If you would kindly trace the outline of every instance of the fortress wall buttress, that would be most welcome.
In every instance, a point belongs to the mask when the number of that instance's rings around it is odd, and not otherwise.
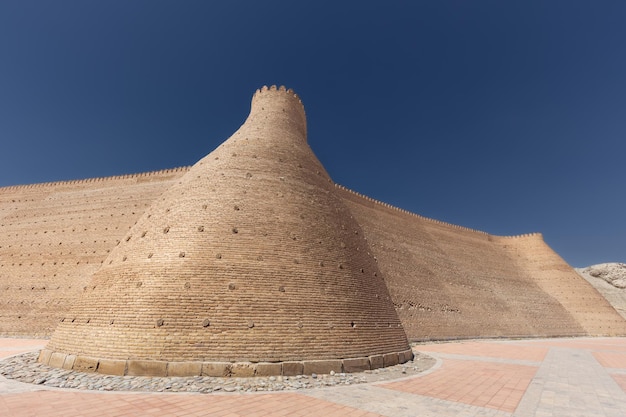
[[[344,369],[349,360],[358,358],[368,370],[374,355],[389,365],[411,359],[409,344],[387,289],[358,224],[334,189],[333,183],[307,144],[304,110],[298,97],[293,92],[273,87],[260,90],[253,99],[249,118],[228,140],[198,162],[150,205],[111,251],[82,294],[57,327],[47,348],[57,354],[92,358],[98,363],[118,363],[122,372],[136,361],[165,364],[163,369],[182,362],[190,366],[194,363],[247,363],[251,368],[273,364],[275,373],[286,373],[285,367],[301,365],[300,374],[316,361],[329,361]]]
[[[392,299],[409,337],[414,340],[472,337],[523,336],[554,336],[587,334],[588,329],[568,303],[559,298],[557,288],[546,286],[542,277],[535,270],[520,266],[519,256],[524,253],[528,256],[535,256],[519,242],[539,242],[544,254],[553,252],[543,241],[541,234],[536,233],[507,237],[501,237],[428,219],[385,204],[338,186],[355,217],[362,226],[388,285]],[[543,257],[537,264],[537,268],[572,271],[567,264]],[[594,295],[581,291],[572,296],[579,302],[586,298],[595,299]],[[594,314],[611,318],[611,314],[600,307]],[[612,334],[610,330],[602,334]]]
[[[174,179],[186,172],[188,167],[151,173],[75,181],[69,181],[0,188],[0,299],[0,335],[49,336],[69,308],[86,286],[94,272],[99,269],[106,257],[150,203],[168,187]],[[142,181],[149,177],[151,181]]]
[[[89,331],[77,337],[70,320],[77,320],[75,327],[90,328],[92,318],[111,309],[99,299],[79,314],[70,312],[70,305],[87,293],[96,293],[90,279],[96,274],[108,285],[113,285],[108,275],[98,275],[100,269],[110,264],[111,277],[124,275],[134,284],[150,287],[150,276],[158,277],[164,269],[147,267],[173,258],[178,266],[200,261],[225,270],[223,276],[235,289],[226,291],[226,297],[247,297],[252,304],[293,291],[290,281],[296,274],[317,285],[316,289],[332,300],[337,271],[349,277],[343,291],[390,297],[400,322],[412,340],[478,337],[589,335],[626,334],[625,323],[600,295],[571,269],[543,240],[541,233],[504,237],[424,217],[336,185],[307,146],[305,110],[294,91],[276,87],[262,88],[253,95],[250,114],[239,132],[194,166],[112,177],[1,187],[0,197],[0,335],[49,336],[62,318],[69,321],[58,334],[67,339],[67,353],[91,342]],[[368,315],[368,302],[353,300],[348,313],[354,314],[346,338],[382,326],[383,322]],[[290,316],[281,320],[288,326],[317,327],[324,332],[337,325],[332,317],[307,316],[299,305],[291,305]],[[191,266],[177,281],[168,281],[163,291],[197,288],[203,284],[192,274],[205,269]],[[262,271],[283,281],[269,292],[260,282],[250,286],[241,280],[247,269],[252,279]],[[374,338],[378,351],[399,349],[400,332],[394,327],[389,343],[384,332]],[[145,303],[143,293],[134,287],[118,292],[126,303]],[[208,233],[232,244],[228,248],[200,247]],[[378,278],[361,288],[347,270]],[[385,326],[394,322],[394,314],[382,303],[377,317],[386,317]],[[307,283],[299,296],[312,301],[310,311],[318,308]],[[160,317],[150,316],[150,328],[145,334],[162,331],[172,323],[152,329]],[[354,339],[355,356],[369,349],[368,343]],[[114,334],[109,321],[137,319],[119,316],[106,320],[103,332]],[[178,194],[163,203],[163,194],[177,186]],[[153,240],[151,234],[167,231],[167,240]],[[290,247],[298,248],[316,259],[286,251]],[[194,194],[200,190],[207,193],[200,207]],[[175,347],[169,347],[170,358],[181,358]],[[186,229],[179,222],[183,217],[194,224]],[[145,214],[153,205],[163,212]],[[245,354],[234,352],[229,358],[245,358]],[[94,353],[105,357],[106,345]],[[158,220],[142,220],[144,215],[156,216]],[[172,298],[170,293],[162,293],[163,301]],[[292,344],[298,338],[294,336],[284,343]],[[261,329],[259,320],[250,329]],[[245,337],[254,336],[247,326]],[[267,359],[270,353],[256,353]]]
[[[583,330],[583,334],[595,336],[604,335],[609,336],[626,335],[626,322],[602,295],[590,284],[585,280],[553,250],[546,244],[541,234],[537,233],[513,238],[500,238],[495,241],[511,256],[519,270],[532,277],[542,290],[559,302],[573,317]]]

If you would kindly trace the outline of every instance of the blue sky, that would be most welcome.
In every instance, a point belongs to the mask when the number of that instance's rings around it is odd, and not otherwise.
[[[574,267],[612,261],[626,262],[626,189],[626,2],[620,1],[222,1],[1,1],[0,8],[0,186],[113,175],[191,165],[230,136],[246,118],[252,93],[262,85],[283,84],[300,94],[308,114],[309,143],[335,181],[364,194],[429,217],[501,235],[542,232],[546,241]]]

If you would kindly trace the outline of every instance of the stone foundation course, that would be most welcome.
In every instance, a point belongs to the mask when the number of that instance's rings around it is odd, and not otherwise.
[[[251,377],[288,376],[322,374],[351,373],[373,370],[405,363],[413,360],[414,355],[411,349],[382,355],[355,358],[274,362],[204,362],[200,361],[188,362],[172,362],[148,360],[120,360],[100,359],[56,352],[44,348],[39,354],[37,361],[41,364],[73,371],[122,376],[184,377],[193,376],[226,377]]]

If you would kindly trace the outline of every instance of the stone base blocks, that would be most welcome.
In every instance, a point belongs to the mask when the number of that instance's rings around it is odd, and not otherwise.
[[[332,372],[338,373],[343,371],[343,360],[312,360],[310,361],[305,361],[303,365],[303,374],[309,375],[314,373],[317,374],[328,374]]]
[[[287,376],[339,373],[343,372],[348,373],[361,372],[405,363],[413,360],[413,352],[410,350],[366,357],[338,359],[273,362],[205,362],[200,361],[186,362],[173,362],[146,360],[120,360],[100,359],[56,352],[46,349],[42,349],[37,360],[44,365],[82,372],[92,372],[109,375],[126,376],[184,377],[191,376],[228,377],[244,377]]]

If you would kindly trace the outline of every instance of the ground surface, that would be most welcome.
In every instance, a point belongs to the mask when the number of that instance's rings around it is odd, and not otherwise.
[[[473,341],[416,345],[415,349],[437,358],[437,364],[427,372],[394,381],[278,393],[222,394],[112,393],[50,388],[0,378],[0,415],[16,417],[27,416],[285,416],[481,416],[608,416],[623,417],[626,413],[626,338],[582,338],[578,339],[547,339],[504,341]],[[43,347],[46,340],[0,339],[0,359]]]

